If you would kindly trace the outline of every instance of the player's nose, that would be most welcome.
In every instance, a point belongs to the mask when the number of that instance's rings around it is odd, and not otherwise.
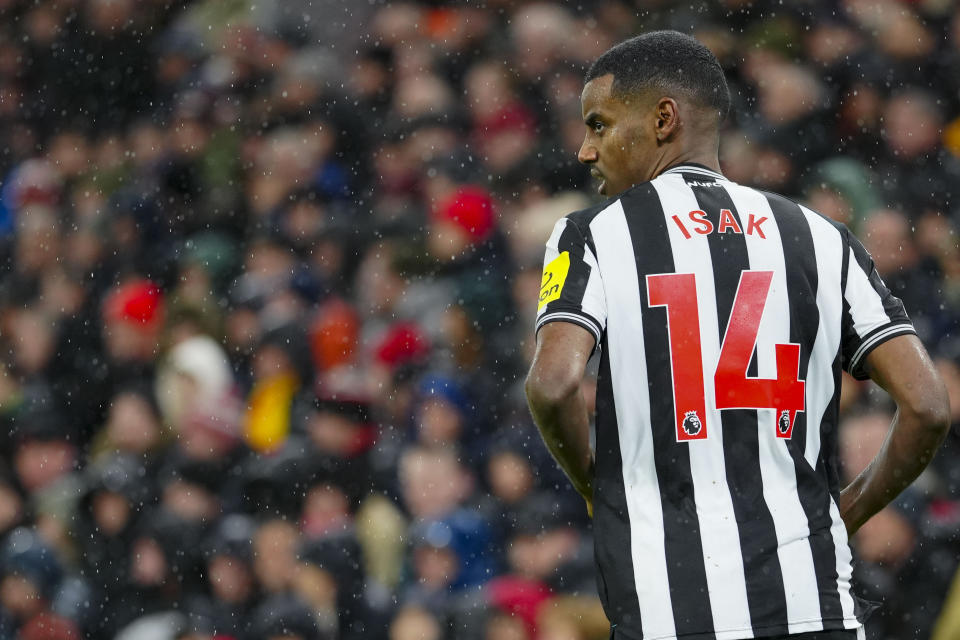
[[[584,164],[591,164],[596,162],[598,155],[596,147],[586,139],[585,139],[580,148],[577,155],[578,161]]]

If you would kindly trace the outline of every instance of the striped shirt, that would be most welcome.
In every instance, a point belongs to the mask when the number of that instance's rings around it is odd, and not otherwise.
[[[600,595],[618,637],[630,639],[733,639],[859,628],[859,609],[850,592],[851,558],[845,527],[838,512],[837,434],[841,368],[864,380],[864,360],[873,348],[896,335],[915,333],[900,301],[885,287],[864,247],[845,227],[783,197],[741,186],[699,165],[681,165],[598,206],[561,218],[548,241],[536,328],[555,321],[575,323],[593,334],[601,353],[596,408],[595,549]]]

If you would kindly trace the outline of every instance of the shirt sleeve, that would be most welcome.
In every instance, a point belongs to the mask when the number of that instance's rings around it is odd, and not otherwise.
[[[846,230],[847,246],[842,325],[842,365],[855,379],[862,380],[869,378],[863,367],[867,355],[876,347],[895,336],[916,333],[901,300],[889,290],[877,272],[872,258],[857,238]]]
[[[539,295],[536,332],[547,323],[561,321],[576,324],[591,332],[599,346],[606,324],[606,301],[598,261],[587,239],[575,223],[568,218],[563,218],[557,222],[546,246],[545,263]]]

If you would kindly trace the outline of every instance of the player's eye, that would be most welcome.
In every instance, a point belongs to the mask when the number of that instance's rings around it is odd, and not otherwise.
[[[602,122],[598,121],[594,121],[591,126],[595,134],[601,134],[606,126]]]

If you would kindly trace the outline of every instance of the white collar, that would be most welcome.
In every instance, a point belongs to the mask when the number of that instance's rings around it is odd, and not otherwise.
[[[660,174],[670,174],[689,173],[703,175],[717,179],[726,180],[726,178],[721,174],[697,165],[677,165],[665,171]]]

